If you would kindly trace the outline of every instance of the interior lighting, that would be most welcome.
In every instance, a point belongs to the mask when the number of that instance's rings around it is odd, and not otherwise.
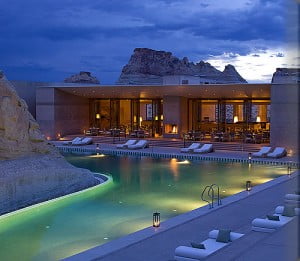
[[[234,116],[233,122],[236,123],[238,122],[238,116]]]
[[[256,117],[256,122],[261,122],[261,117],[259,116]]]
[[[98,112],[96,115],[96,119],[100,119],[100,114]]]

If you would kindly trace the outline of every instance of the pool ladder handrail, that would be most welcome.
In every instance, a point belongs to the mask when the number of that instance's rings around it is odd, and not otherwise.
[[[218,206],[222,204],[220,196],[220,190],[218,185],[216,184],[210,184],[212,185],[207,185],[204,189],[201,195],[201,199],[209,204],[209,207],[210,209],[214,207],[214,200],[217,199],[217,202]],[[208,188],[207,194],[209,197],[211,201],[211,202],[208,200],[204,198],[204,193],[205,193]],[[215,196],[215,187],[217,190],[217,196]]]

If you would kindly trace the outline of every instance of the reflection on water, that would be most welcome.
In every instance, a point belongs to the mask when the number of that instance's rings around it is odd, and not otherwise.
[[[204,203],[200,201],[200,196],[205,186],[215,183],[219,185],[222,197],[228,196],[244,190],[246,181],[251,179],[253,186],[265,182],[285,173],[285,169],[272,166],[265,166],[237,163],[223,163],[203,161],[196,162],[182,161],[175,159],[156,159],[146,158],[105,156],[101,154],[92,156],[70,155],[66,155],[67,160],[78,167],[87,168],[95,172],[108,173],[112,175],[114,182],[101,188],[90,191],[77,196],[43,206],[0,220],[0,260],[56,260],[76,253],[152,225],[152,212],[159,211],[163,220],[202,206]]]

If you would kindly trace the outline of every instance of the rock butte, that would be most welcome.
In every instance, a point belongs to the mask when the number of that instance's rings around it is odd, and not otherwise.
[[[247,83],[245,79],[243,79],[232,65],[227,65],[222,73],[207,62],[201,61],[198,63],[189,62],[188,58],[184,57],[182,60],[172,55],[172,52],[158,51],[146,48],[136,48],[127,65],[123,66],[122,72],[116,84],[124,85],[133,84],[139,85],[140,84],[156,84],[161,85],[163,82],[163,76],[174,75],[186,75],[203,77],[215,81],[215,83]]]
[[[67,83],[85,83],[94,84],[98,84],[100,83],[98,79],[96,77],[92,76],[90,72],[79,71],[81,72],[78,74],[72,75],[72,76],[65,79],[64,82]]]
[[[4,74],[0,71],[0,184],[0,214],[6,213],[24,207],[86,188],[95,185],[99,183],[90,171],[77,168],[68,163],[57,151],[54,147],[47,142],[41,133],[38,124],[28,111],[26,103],[17,94],[13,86],[6,78]]]

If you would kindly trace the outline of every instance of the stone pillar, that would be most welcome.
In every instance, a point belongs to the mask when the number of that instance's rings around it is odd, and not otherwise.
[[[184,133],[188,131],[188,116],[187,112],[188,108],[187,98],[178,96],[164,96],[163,99],[163,112],[164,117],[163,124],[164,124],[163,137],[174,138],[178,138],[182,137],[182,133]],[[171,133],[171,129],[168,128],[171,128],[176,125],[178,129],[177,133]]]
[[[89,128],[89,99],[73,95],[62,91],[55,88],[42,87],[37,89],[36,98],[37,99],[36,106],[36,114],[37,120],[40,125],[42,133],[49,139],[56,139],[60,136],[62,137],[69,134],[83,134],[83,132]]]
[[[299,94],[299,84],[297,84],[297,77],[293,74],[298,73],[295,69],[277,69],[277,71],[274,75],[273,80],[271,87],[271,123],[270,142],[272,147],[285,147],[290,155],[299,155]],[[280,70],[286,70],[282,74]]]

